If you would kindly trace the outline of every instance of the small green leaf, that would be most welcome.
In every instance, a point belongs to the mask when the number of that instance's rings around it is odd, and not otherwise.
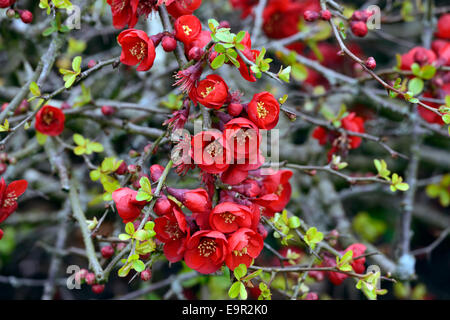
[[[135,230],[133,223],[129,222],[128,222],[125,227],[125,230],[127,234],[132,235],[134,234]]]
[[[132,262],[133,269],[137,272],[141,272],[145,270],[145,264],[140,260],[136,260]]]
[[[78,75],[81,71],[81,64],[82,60],[81,56],[78,56],[74,58],[72,62],[72,68]]]
[[[234,274],[237,280],[239,280],[244,277],[247,273],[247,268],[245,264],[240,264],[239,266],[234,269]]]
[[[238,281],[238,282],[233,283],[228,292],[229,297],[234,299],[235,298],[240,294],[240,288],[241,282]]]
[[[224,54],[219,54],[213,61],[211,64],[212,69],[216,70],[217,69],[221,67],[224,63],[226,58],[226,55]]]
[[[31,82],[29,88],[31,93],[35,96],[40,96],[41,94],[40,88],[39,87],[36,82],[32,81],[34,82]]]
[[[408,86],[408,90],[411,91],[414,96],[415,96],[419,95],[422,91],[424,87],[424,83],[422,79],[416,77],[409,81]]]

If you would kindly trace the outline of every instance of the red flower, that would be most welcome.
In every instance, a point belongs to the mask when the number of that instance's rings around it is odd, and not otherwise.
[[[417,63],[422,66],[423,65],[431,64],[432,63],[436,60],[436,56],[434,52],[423,47],[416,47],[412,49],[407,53],[402,55],[401,58],[401,65],[400,69],[405,70],[410,70],[412,65],[412,64]]]
[[[170,262],[175,262],[179,261],[183,258],[190,232],[186,219],[182,211],[176,206],[175,206],[172,213],[155,219],[155,226],[156,238],[165,244],[163,249],[166,257]]]
[[[28,185],[27,180],[17,180],[12,182],[7,186],[3,177],[2,177],[0,181],[0,224],[4,221],[17,209],[18,205],[17,201],[18,197],[22,195],[25,191]]]
[[[200,33],[202,28],[200,20],[196,17],[192,15],[185,15],[178,17],[174,24],[175,36],[178,40],[186,44],[191,42],[197,38]]]
[[[353,253],[352,257],[355,258],[360,256],[363,255],[366,249],[365,245],[360,243],[356,243],[351,245],[344,251],[347,252],[351,250]],[[364,273],[365,269],[365,257],[363,257],[356,260],[353,260],[351,264],[352,267],[355,272],[360,274]]]
[[[110,6],[113,17],[113,24],[116,29],[123,29],[127,24],[129,28],[133,28],[136,24],[138,20],[138,16],[137,12],[139,0],[107,0],[107,2]]]
[[[438,37],[446,39],[450,39],[450,13],[448,13],[441,16],[438,21],[437,27],[437,31],[435,35]]]
[[[258,257],[263,248],[263,238],[256,232],[250,229],[246,228],[241,228],[232,234],[228,239],[228,254],[225,260],[226,265],[232,270],[241,264],[245,264],[248,268],[251,265],[252,261]]]
[[[190,155],[194,161],[195,164],[202,170],[208,173],[215,174],[221,173],[228,168],[230,161],[230,157],[226,147],[225,140],[221,132],[209,130],[211,131],[203,131],[197,134],[192,138],[191,145]]]
[[[263,163],[264,163],[265,159],[262,155],[261,151],[257,151],[258,153],[249,155],[249,159],[246,159],[243,161],[239,159],[237,164],[231,164],[226,171],[222,173],[221,178],[222,182],[231,185],[236,185],[240,183],[245,180],[248,176],[248,172],[254,170],[259,169]],[[246,163],[239,164],[239,162],[244,162]]]
[[[259,149],[261,138],[258,127],[248,119],[240,117],[241,118],[235,118],[226,123],[224,127],[224,136],[227,142],[227,145],[230,153],[233,153],[235,159],[248,159],[253,156],[253,162],[256,162],[256,157],[259,153]],[[238,161],[239,164],[246,163],[242,161]]]
[[[121,45],[122,49],[120,60],[123,64],[131,66],[139,65],[136,71],[145,71],[149,70],[152,66],[155,58],[155,48],[152,40],[150,40],[146,33],[140,30],[132,29],[128,29],[121,32],[118,37],[118,43]]]
[[[199,61],[199,62],[183,70],[178,71],[178,73],[174,76],[177,80],[175,84],[174,85],[180,86],[180,90],[188,93],[196,86],[199,79],[202,73],[203,69],[202,65],[202,61]]]
[[[45,105],[38,111],[35,117],[36,123],[35,121],[35,126],[36,130],[43,134],[51,136],[56,136],[62,133],[64,129],[65,116],[62,110],[58,108],[49,105]]]
[[[243,19],[250,15],[252,13],[253,9],[254,6],[258,4],[259,0],[230,0],[232,7],[236,9],[240,9],[242,10],[241,19]]]
[[[205,190],[201,188],[193,189],[194,190],[186,189],[177,189],[168,187],[167,192],[173,196],[185,206],[192,212],[200,213],[209,212],[211,209],[211,202],[208,194]]]
[[[208,75],[204,80],[200,81],[196,87],[190,92],[190,96],[192,100],[196,103],[198,102],[208,108],[216,109],[216,110],[223,106],[228,96],[228,87],[224,80],[220,76],[216,75]]]
[[[235,231],[242,227],[249,228],[252,226],[252,218],[253,214],[250,208],[246,206],[237,204],[232,202],[224,202],[217,205],[211,212],[209,218],[209,223],[213,230],[219,231],[223,233],[230,233]]]
[[[184,257],[187,266],[203,274],[210,274],[220,269],[228,253],[226,237],[221,233],[217,231],[204,230],[196,232],[188,241]]]
[[[354,132],[364,133],[364,122],[363,118],[359,117],[353,112],[347,116],[342,119],[342,127],[346,130]],[[362,137],[353,136],[349,135],[349,141],[350,149],[354,149],[359,147],[362,141]]]
[[[239,63],[239,71],[242,77],[246,80],[250,82],[256,82],[256,78],[253,71],[252,72],[249,66],[248,66],[240,56],[239,57],[238,55],[237,60]],[[259,50],[250,50],[250,51],[246,53],[246,52],[243,53],[250,61],[255,62],[260,52]]]
[[[197,47],[203,49],[211,40],[211,32],[207,30],[202,30],[198,35],[192,42],[185,44],[185,50],[186,56],[192,48]]]
[[[331,282],[335,285],[340,285],[349,276],[343,273],[331,271],[327,271],[326,274]],[[336,267],[336,260],[332,258],[325,256],[321,265],[321,266],[326,267]]]
[[[265,205],[264,215],[270,216],[277,212],[281,212],[285,207],[289,201],[292,191],[289,181],[293,174],[291,170],[279,170],[271,175],[265,175],[263,182],[263,192],[267,194],[273,194],[277,196],[277,198],[275,201],[271,201]]]
[[[252,99],[248,106],[247,112],[250,120],[258,126],[258,128],[263,129],[269,130],[273,128],[277,125],[279,119],[279,115],[280,107],[278,102],[271,93],[267,92],[260,92],[262,93],[255,94]]]
[[[117,210],[119,215],[123,220],[124,223],[132,222],[138,218],[147,202],[145,201],[140,201],[136,200],[137,191],[133,190],[129,188],[120,188],[112,193],[112,198],[116,205]]]
[[[202,2],[201,0],[176,0],[178,1],[173,1],[169,4],[167,6],[167,11],[175,18],[177,18],[183,15],[189,15],[199,8]]]
[[[154,205],[153,210],[158,216],[161,216],[169,214],[172,212],[173,208],[177,206],[177,204],[173,201],[169,199],[164,195],[160,195],[162,196],[156,200]]]

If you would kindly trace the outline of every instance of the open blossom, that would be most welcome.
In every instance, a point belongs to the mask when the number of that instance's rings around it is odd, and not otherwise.
[[[447,39],[449,39],[450,41],[450,13],[446,13],[439,18],[437,25],[437,31],[435,35],[440,38]]]
[[[177,18],[183,15],[189,15],[199,8],[202,2],[201,0],[177,0],[173,1],[173,0],[169,2],[171,3],[167,3],[169,1],[166,1],[167,6],[167,11],[175,18]]]
[[[241,18],[244,19],[250,15],[252,13],[254,6],[258,4],[259,0],[230,0],[230,2],[233,8],[242,10]]]
[[[264,241],[261,235],[254,231],[248,228],[241,228],[233,233],[228,239],[228,254],[225,260],[226,265],[232,270],[241,264],[245,264],[248,268],[254,259],[258,257],[262,250]]]
[[[259,127],[257,128],[268,130],[273,129],[277,125],[279,118],[280,107],[278,102],[271,93],[267,92],[262,92],[254,95],[251,101],[248,105],[248,109],[247,111],[249,119]]]
[[[123,29],[127,24],[129,28],[133,28],[136,24],[138,20],[138,16],[137,9],[138,11],[139,0],[107,0],[107,3],[110,5],[113,18],[113,24],[116,29]]]
[[[156,233],[156,238],[164,243],[164,253],[167,259],[171,262],[175,262],[179,261],[183,258],[186,247],[186,243],[189,238],[190,232],[185,216],[178,206],[174,206],[172,213],[163,216],[155,219],[155,225],[154,229]]]
[[[258,127],[252,122],[245,118],[241,117],[239,118],[235,118],[227,122],[224,127],[224,136],[227,142],[229,149],[233,154],[235,159],[243,159],[256,158],[254,159],[250,159],[256,161],[257,154],[258,156],[261,139]],[[247,162],[237,162],[242,164]]]
[[[185,15],[178,17],[174,24],[175,38],[184,43],[189,43],[195,40],[200,33],[202,28],[200,20],[196,17],[192,15]]]
[[[203,230],[194,233],[187,243],[184,258],[187,266],[203,274],[209,274],[215,272],[221,268],[228,253],[227,245],[228,245],[225,235],[217,231]]]
[[[208,75],[205,79],[200,81],[196,87],[190,92],[190,96],[193,101],[201,104],[208,108],[217,109],[223,106],[227,99],[228,95],[228,87],[224,80],[220,76],[216,75]]]
[[[136,71],[145,71],[149,70],[152,66],[155,59],[155,49],[152,39],[151,41],[144,31],[133,29],[128,29],[121,32],[118,37],[118,41],[122,48],[122,52],[121,54],[120,61],[124,64],[131,66],[139,65]]]
[[[196,165],[202,170],[208,173],[215,174],[221,173],[228,168],[230,161],[230,156],[226,148],[226,142],[221,132],[211,130],[209,131],[203,131],[197,134],[192,138],[191,145],[190,155]]]
[[[360,256],[364,254],[366,247],[364,244],[359,243],[355,243],[346,248],[345,252],[347,252],[351,250],[353,253],[352,257],[355,258]],[[365,257],[363,257],[352,261],[351,264],[352,267],[355,272],[360,274],[364,273],[365,269]]]
[[[423,47],[418,46],[412,49],[406,53],[401,56],[401,64],[400,69],[405,70],[410,70],[412,65],[417,62],[420,66],[432,64],[436,60],[436,56],[434,52]]]
[[[45,135],[54,136],[61,134],[64,129],[65,116],[62,110],[58,108],[49,105],[45,105],[38,111],[35,117],[35,126],[36,130]]]
[[[0,223],[4,222],[18,207],[17,199],[26,191],[28,184],[26,180],[18,180],[14,181],[7,185],[3,177],[2,177],[0,181]],[[0,240],[3,236],[3,232],[4,231],[0,230]]]
[[[209,219],[210,225],[213,230],[219,231],[223,233],[229,233],[233,232],[242,227],[249,228],[252,226],[252,220],[253,214],[250,208],[246,206],[237,204],[233,202],[223,202],[214,207],[210,214]]]
[[[112,193],[112,198],[115,203],[119,216],[122,218],[124,223],[132,222],[138,218],[147,202],[145,201],[140,201],[136,200],[137,191],[133,190],[129,188],[120,188]]]

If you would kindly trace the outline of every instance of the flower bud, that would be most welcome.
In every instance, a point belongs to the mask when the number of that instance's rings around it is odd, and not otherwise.
[[[320,16],[320,14],[318,12],[310,10],[306,10],[304,13],[304,17],[305,21],[309,22],[313,22],[317,20]]]
[[[178,189],[167,187],[167,192],[173,196],[185,206],[193,212],[200,213],[208,211],[211,209],[211,202],[208,193],[203,189],[199,188],[191,190],[189,189]]]
[[[123,175],[127,173],[128,171],[127,169],[127,165],[125,161],[122,161],[122,162],[115,172],[118,175]]]
[[[147,269],[143,271],[142,271],[140,275],[142,281],[146,281],[150,280],[152,275],[151,270]]]
[[[157,199],[153,208],[153,210],[158,216],[162,216],[171,213],[173,205],[173,201],[172,203],[165,195],[161,195],[161,197]]]
[[[202,48],[194,46],[189,51],[188,56],[189,60],[193,60],[197,61],[200,60],[204,53],[204,51]]]
[[[372,70],[376,68],[376,62],[374,58],[373,57],[369,57],[366,61],[365,63],[366,67]]]
[[[223,28],[230,28],[230,23],[228,21],[224,20],[225,21],[221,21],[219,24],[218,29]]]
[[[101,249],[101,253],[103,257],[103,258],[108,259],[112,257],[114,253],[114,248],[113,250],[112,246],[106,246]]]
[[[356,36],[360,37],[364,37],[368,33],[368,29],[366,23],[362,21],[356,21],[358,22],[353,22],[351,23],[351,27],[352,33]]]
[[[87,275],[86,273],[85,279],[87,284],[89,285],[93,285],[95,282],[95,277],[94,273],[88,273]]]
[[[173,37],[169,36],[164,36],[162,39],[161,45],[166,52],[171,52],[175,50],[177,45],[177,42]]]
[[[241,114],[241,113],[243,109],[243,105],[240,103],[230,103],[228,106],[228,113],[232,116],[236,117]]]
[[[88,68],[93,68],[97,63],[95,60],[91,59],[88,63]]]
[[[0,0],[0,8],[6,8],[11,6],[17,1],[15,0]]]
[[[150,166],[150,176],[152,181],[154,182],[158,181],[162,174],[165,168],[162,166],[158,164],[157,164]]]
[[[65,110],[70,109],[72,108],[70,104],[66,102],[63,102],[61,105],[61,110]]]
[[[30,11],[26,10],[24,10],[19,12],[20,16],[20,17],[22,21],[23,22],[27,24],[31,23],[33,20],[33,15]]]
[[[12,8],[8,8],[6,12],[6,16],[11,19],[15,18],[16,14],[15,10]]]
[[[116,112],[116,108],[113,108],[115,107],[105,105],[101,107],[101,112],[104,113],[102,114],[106,116],[110,116],[112,115]]]
[[[328,21],[330,20],[332,16],[330,11],[328,10],[321,10],[320,13],[320,18],[323,20]]]
[[[105,285],[103,284],[96,284],[92,286],[92,291],[96,294],[100,294],[104,291],[105,287]]]

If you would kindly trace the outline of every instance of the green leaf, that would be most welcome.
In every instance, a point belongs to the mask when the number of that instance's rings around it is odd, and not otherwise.
[[[47,135],[45,135],[41,133],[38,131],[36,131],[36,138],[37,140],[39,145],[44,145],[47,139]]]
[[[244,38],[246,34],[246,32],[245,31],[241,31],[236,35],[235,40],[236,43],[241,43]]]
[[[123,241],[129,240],[131,237],[130,235],[126,234],[119,234],[118,238]]]
[[[153,197],[152,195],[144,191],[140,190],[139,190],[136,196],[136,200],[139,201],[150,201]]]
[[[151,184],[148,178],[144,176],[144,177],[141,178],[139,182],[140,184],[141,189],[146,192],[150,194],[152,194],[152,191]]]
[[[219,54],[213,61],[211,64],[212,69],[216,70],[217,69],[221,67],[224,63],[226,58],[225,54]]]
[[[40,88],[39,87],[36,82],[32,81],[34,82],[31,82],[29,88],[31,93],[35,96],[40,96],[41,94]]]
[[[288,68],[283,69],[282,68],[278,74],[278,77],[283,81],[289,83],[290,78],[291,66],[286,67]]]
[[[242,300],[247,300],[247,292],[245,286],[241,281],[240,283],[240,288],[239,286],[240,291],[240,295]]]
[[[437,70],[436,67],[435,67],[431,65],[426,65],[421,68],[421,78],[426,79],[424,80],[429,80],[433,78],[434,77]]]
[[[131,270],[132,265],[127,263],[128,264],[126,264],[118,270],[118,276],[121,277],[126,277],[129,273]]]
[[[134,234],[135,230],[133,223],[129,222],[128,222],[125,227],[125,230],[127,234],[132,235]]]
[[[92,181],[96,181],[100,179],[101,175],[101,174],[99,170],[93,170],[91,171],[90,172],[90,177]]]
[[[104,148],[102,144],[97,142],[91,142],[89,141],[86,146],[86,152],[87,154],[91,154],[93,152],[99,153],[104,151]]]
[[[238,282],[233,283],[228,292],[229,297],[234,299],[235,298],[240,294],[240,288],[241,282],[237,281]]]
[[[421,71],[420,67],[418,63],[413,63],[411,66],[411,70],[415,76],[419,76],[421,75]]]
[[[424,83],[422,79],[416,77],[409,81],[408,86],[408,90],[411,91],[414,96],[415,96],[419,95],[422,91],[424,87]]]
[[[141,272],[145,270],[145,264],[140,260],[136,260],[132,262],[133,269],[137,272]]]
[[[77,75],[74,74],[69,76],[68,76],[66,81],[65,79],[65,88],[67,88],[67,89],[71,87],[75,81],[77,76]]]
[[[290,216],[288,224],[289,228],[294,229],[298,228],[299,226],[300,228],[301,223],[299,218],[295,216],[291,217]]]
[[[82,60],[81,56],[78,56],[74,58],[72,62],[72,68],[78,75],[81,71],[81,64]]]
[[[245,264],[240,264],[239,266],[234,269],[234,274],[236,278],[237,279],[239,280],[244,277],[247,273],[247,268]]]
[[[148,237],[148,232],[145,230],[139,230],[134,233],[133,238],[134,238],[140,241],[144,241],[150,239],[149,235]]]

